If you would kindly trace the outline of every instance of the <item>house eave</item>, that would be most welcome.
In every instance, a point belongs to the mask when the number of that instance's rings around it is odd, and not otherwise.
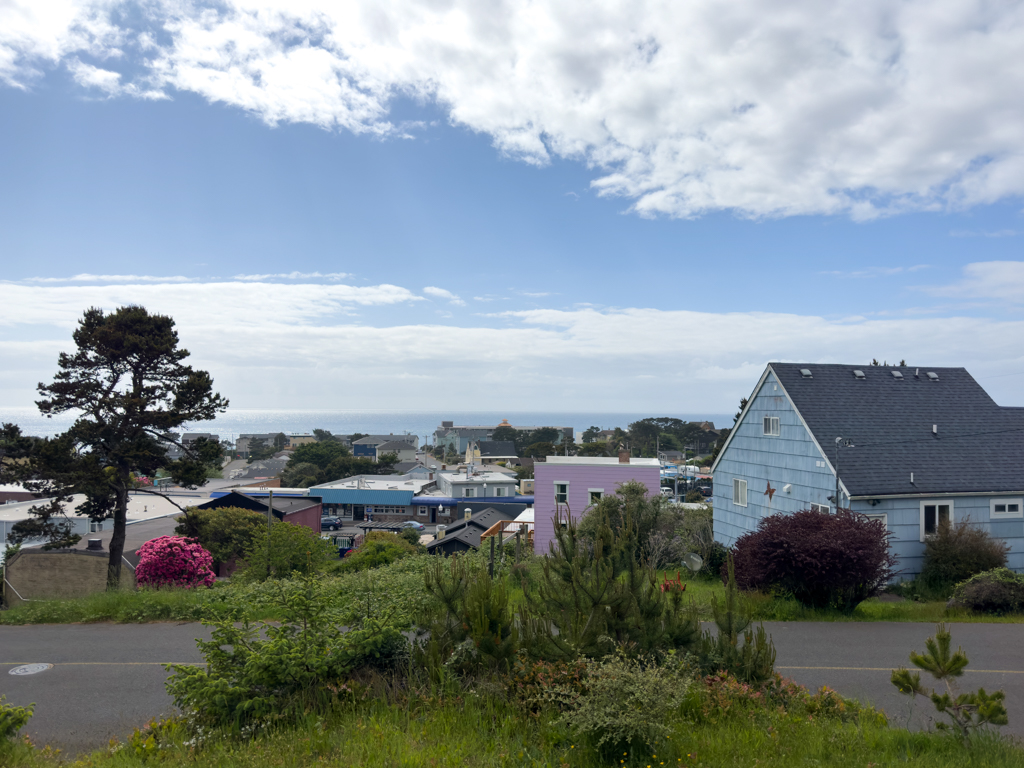
[[[1007,490],[1003,491],[976,491],[954,492],[923,492],[896,494],[885,494],[855,495],[850,497],[850,501],[867,501],[876,500],[914,498],[935,498],[958,497],[988,497],[1019,496],[1024,495],[1024,490]]]

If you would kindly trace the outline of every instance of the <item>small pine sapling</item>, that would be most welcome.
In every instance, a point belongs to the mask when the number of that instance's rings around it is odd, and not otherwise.
[[[969,662],[964,650],[960,646],[955,653],[951,652],[951,635],[944,624],[939,623],[935,636],[925,642],[927,653],[919,654],[913,650],[910,654],[910,661],[918,668],[928,672],[937,680],[943,681],[947,690],[940,694],[921,686],[920,672],[913,673],[902,667],[892,672],[891,681],[901,693],[912,696],[918,695],[930,698],[939,713],[947,715],[953,723],[937,722],[939,729],[954,731],[966,744],[970,743],[971,732],[987,725],[1005,725],[1008,721],[1007,712],[1003,703],[1005,696],[1001,690],[989,694],[981,687],[977,692],[957,693],[953,679],[961,676]]]
[[[728,578],[724,604],[720,605],[716,595],[712,597],[712,612],[718,631],[714,637],[710,631],[703,633],[701,645],[702,666],[715,668],[711,672],[723,669],[744,682],[759,682],[769,679],[773,673],[776,654],[773,642],[762,626],[750,630],[752,615],[742,606],[736,582],[734,563],[730,553],[726,562]]]

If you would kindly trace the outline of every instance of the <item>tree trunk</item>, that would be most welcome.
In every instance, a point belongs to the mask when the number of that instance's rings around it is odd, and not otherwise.
[[[114,524],[112,537],[110,542],[107,584],[107,591],[117,591],[120,587],[120,579],[126,531],[126,518],[128,495],[127,489],[122,487],[117,490],[117,500],[113,518]]]

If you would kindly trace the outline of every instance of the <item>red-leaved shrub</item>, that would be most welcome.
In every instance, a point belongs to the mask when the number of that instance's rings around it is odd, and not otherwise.
[[[757,530],[741,536],[734,545],[735,573],[738,587],[766,591],[773,589],[786,591],[803,605],[815,608],[834,608],[849,614],[863,600],[876,594],[895,574],[896,559],[889,549],[889,534],[884,523],[847,510],[840,510],[836,513],[805,510],[790,514],[776,514],[761,519]]]
[[[190,588],[201,586],[211,586],[216,579],[212,569],[213,560],[210,553],[194,540],[175,536],[163,536],[145,543],[138,551],[140,560],[135,572],[137,585],[158,587],[171,586]]]

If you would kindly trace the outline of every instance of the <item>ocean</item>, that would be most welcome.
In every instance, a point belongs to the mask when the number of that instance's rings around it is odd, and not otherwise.
[[[336,434],[364,433],[369,434],[415,434],[420,436],[422,446],[424,437],[433,434],[443,421],[452,421],[457,425],[496,425],[506,418],[514,426],[572,426],[578,433],[593,425],[603,429],[626,428],[629,423],[648,417],[672,417],[687,421],[709,421],[720,427],[732,425],[732,415],[694,412],[676,413],[601,413],[595,412],[495,411],[440,412],[380,410],[265,410],[232,408],[213,421],[191,424],[185,431],[217,433],[221,438],[234,440],[241,433],[265,433],[269,432],[308,433],[315,428],[324,429]],[[0,408],[0,422],[13,422],[21,427],[25,435],[51,436],[67,429],[73,421],[73,416],[64,415],[48,419],[40,415],[35,408]]]

